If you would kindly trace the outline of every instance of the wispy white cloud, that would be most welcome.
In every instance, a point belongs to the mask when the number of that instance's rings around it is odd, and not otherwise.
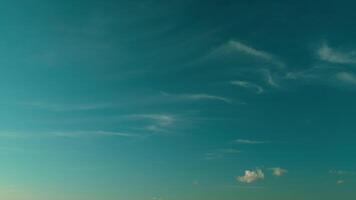
[[[227,156],[228,155],[232,155],[239,154],[241,151],[234,149],[219,149],[217,150],[216,150],[212,152],[207,153],[204,155],[204,159],[207,160],[212,160],[221,159]]]
[[[343,180],[337,180],[336,183],[337,185],[344,184],[346,182]]]
[[[317,54],[319,57],[319,59],[327,62],[339,64],[356,64],[356,52],[354,51],[348,52],[344,52],[336,50],[330,47],[327,43],[323,43],[317,50]]]
[[[260,94],[264,92],[263,86],[262,88],[260,85],[252,83],[247,81],[236,80],[234,81],[230,81],[230,84],[236,86],[252,90],[256,92],[258,94]]]
[[[103,131],[54,131],[56,132],[51,132],[52,135],[60,137],[76,138],[91,137],[131,137],[136,135],[128,133],[121,132]]]
[[[273,55],[269,53],[255,48],[243,43],[239,41],[233,40],[231,40],[229,41],[221,47],[221,50],[229,53],[233,52],[237,52],[245,54],[262,60],[267,61],[279,67],[283,67],[285,66],[283,62],[282,62]]]
[[[277,177],[282,176],[289,171],[286,171],[288,170],[279,167],[273,167],[275,168],[270,168],[271,171],[272,169],[272,174],[275,176],[279,176]]]
[[[260,144],[269,143],[269,141],[258,141],[254,140],[242,139],[238,139],[234,141],[235,143],[242,144]]]
[[[272,75],[270,70],[263,70],[263,73],[265,77],[266,81],[266,83],[270,86],[274,87],[276,88],[281,86],[276,82],[274,77]]]
[[[160,133],[168,133],[170,129],[177,121],[177,117],[173,115],[167,114],[134,114],[128,116],[129,118],[137,120],[147,120],[148,125],[147,125],[143,128],[148,131]]]
[[[264,179],[264,176],[265,178],[263,171],[261,169],[257,169],[255,170],[245,170],[244,175],[242,176],[237,177],[237,180],[240,182],[249,184],[250,183],[260,180]]]
[[[161,126],[167,126],[173,124],[176,120],[176,119],[173,115],[165,114],[133,114],[135,115],[130,115],[130,117],[138,119],[146,119],[154,121],[157,124]]]
[[[356,172],[352,171],[338,170],[329,170],[329,173],[334,175],[343,176],[349,176],[356,175]]]
[[[194,100],[192,101],[199,100],[206,100],[221,101],[227,103],[232,103],[232,100],[226,97],[225,97],[214,95],[202,93],[188,94],[171,94],[164,92],[162,92],[163,95],[175,98],[181,100]]]
[[[19,104],[23,105],[41,109],[53,111],[59,111],[57,112],[64,111],[82,111],[91,110],[104,109],[109,108],[113,106],[111,103],[103,103],[83,104],[57,104],[42,102],[23,102]]]
[[[342,82],[345,83],[353,85],[356,85],[356,75],[352,73],[346,72],[339,72],[337,73],[336,73],[335,77],[337,80]]]

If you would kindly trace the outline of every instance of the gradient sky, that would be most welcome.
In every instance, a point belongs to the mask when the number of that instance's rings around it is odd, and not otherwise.
[[[55,0],[9,1],[3,0],[0,7],[0,152],[0,199],[9,200],[252,200],[353,200],[356,196],[356,57],[356,4],[351,1],[288,1],[178,0],[174,1],[140,0],[95,1],[91,0]]]

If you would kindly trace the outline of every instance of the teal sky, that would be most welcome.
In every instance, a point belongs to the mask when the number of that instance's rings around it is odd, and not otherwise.
[[[356,196],[356,56],[356,4],[351,1],[297,1],[181,0],[171,1],[149,0],[86,1],[78,0],[55,0],[9,1],[3,0],[0,7],[0,181],[0,199],[13,200],[256,200],[353,200]]]

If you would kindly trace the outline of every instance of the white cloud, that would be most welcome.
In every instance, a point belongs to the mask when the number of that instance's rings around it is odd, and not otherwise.
[[[167,114],[136,114],[132,115],[127,116],[132,119],[139,120],[144,120],[148,121],[145,123],[147,124],[143,129],[151,132],[162,133],[168,133],[170,132],[170,128],[172,128],[177,120],[177,119],[175,116]]]
[[[173,115],[163,114],[133,114],[135,115],[130,115],[131,117],[141,119],[146,119],[154,121],[155,123],[156,124],[160,126],[167,126],[173,124],[176,120],[174,116]]]
[[[352,51],[353,52],[344,52],[338,51],[329,47],[327,43],[323,43],[319,49],[317,49],[317,53],[319,57],[320,60],[326,61],[331,63],[344,64],[356,64],[356,52]]]
[[[135,136],[132,134],[120,132],[102,131],[57,131],[51,133],[52,135],[60,137],[78,138],[87,137],[130,137]]]
[[[345,181],[343,180],[337,180],[336,184],[338,184],[336,185],[344,184]]]
[[[261,144],[268,143],[268,141],[260,141],[252,140],[242,139],[238,139],[234,141],[235,143],[244,144]]]
[[[230,103],[233,101],[228,98],[220,96],[208,94],[201,93],[191,94],[171,94],[163,92],[162,92],[164,95],[172,97],[183,100],[210,100],[221,101],[226,103]]]
[[[356,172],[352,171],[338,170],[330,170],[329,173],[332,174],[340,176],[345,176],[356,175]]]
[[[283,63],[280,61],[273,55],[267,52],[260,50],[257,49],[247,45],[241,42],[233,40],[232,40],[223,46],[223,48],[224,50],[230,52],[234,51],[246,54],[263,60],[267,61],[276,65],[280,67],[284,67],[284,63]]]
[[[219,149],[217,150],[216,150],[212,152],[207,153],[204,155],[204,159],[207,160],[212,160],[221,159],[227,156],[228,155],[232,155],[239,154],[241,151],[234,149]]]
[[[340,72],[335,75],[336,79],[345,83],[349,84],[356,85],[356,75],[348,72]]]
[[[234,81],[230,81],[230,84],[248,89],[250,89],[256,91],[256,93],[260,94],[264,92],[264,91],[263,87],[262,87],[258,85],[247,81],[236,80]]]
[[[277,83],[269,70],[263,70],[264,74],[264,75],[266,79],[267,84],[273,87],[277,87],[281,86]]]
[[[288,172],[288,171],[279,167],[277,167],[269,169],[272,170],[272,174],[275,176],[282,176],[286,173]]]
[[[99,103],[79,104],[57,104],[42,102],[25,102],[20,104],[27,106],[35,107],[36,108],[59,112],[62,111],[62,112],[67,111],[80,111],[93,110],[109,108],[113,106],[112,104],[108,103]]]
[[[251,183],[261,179],[264,179],[264,174],[262,170],[258,169],[254,170],[245,170],[245,172],[243,176],[237,177],[237,179],[239,182],[246,183]]]

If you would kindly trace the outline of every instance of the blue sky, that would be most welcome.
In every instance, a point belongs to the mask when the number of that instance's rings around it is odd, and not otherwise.
[[[197,0],[163,1],[156,0],[110,1],[54,1],[35,0],[31,1],[2,1],[0,8],[0,86],[2,97],[0,101],[0,198],[10,200],[115,200],[119,199],[140,200],[252,200],[269,199],[277,200],[354,199],[356,195],[356,144],[355,140],[356,94],[356,20],[355,4],[351,1],[312,2],[308,1],[201,1]]]

